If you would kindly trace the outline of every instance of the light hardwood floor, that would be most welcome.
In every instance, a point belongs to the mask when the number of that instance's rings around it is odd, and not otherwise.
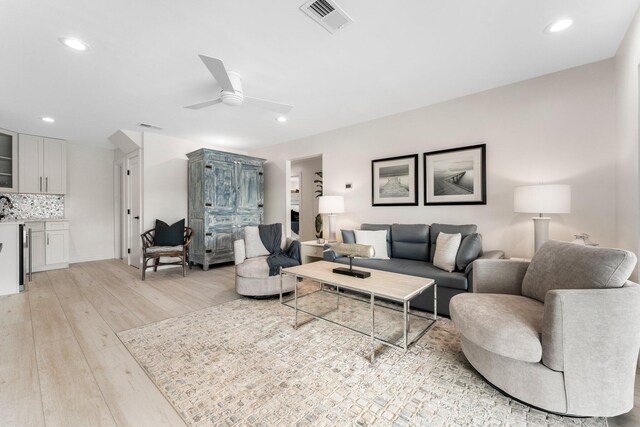
[[[238,298],[234,288],[234,272],[232,266],[212,267],[207,273],[196,267],[183,279],[177,269],[148,274],[146,282],[139,279],[139,271],[116,260],[72,264],[69,269],[35,274],[27,292],[0,298],[0,426],[184,426],[183,421],[118,339],[117,332],[220,304]],[[609,420],[610,426],[640,426],[640,383],[636,379],[636,407],[629,414]]]

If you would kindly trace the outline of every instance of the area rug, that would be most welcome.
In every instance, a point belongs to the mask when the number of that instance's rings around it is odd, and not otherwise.
[[[119,333],[121,340],[186,422],[194,426],[225,425],[306,426],[372,425],[479,426],[607,426],[605,418],[568,418],[545,413],[512,400],[486,383],[468,363],[461,352],[458,335],[450,319],[440,319],[435,326],[406,352],[392,348],[379,351],[374,364],[368,362],[372,344],[369,338],[328,322],[301,315],[298,320],[307,321],[297,329],[292,328],[294,310],[274,300],[239,299],[224,304]],[[343,298],[340,303],[343,317],[362,317],[362,325],[370,321],[370,313],[357,306],[358,302]],[[390,325],[401,322],[402,314],[376,309],[376,320],[382,329],[391,330]]]

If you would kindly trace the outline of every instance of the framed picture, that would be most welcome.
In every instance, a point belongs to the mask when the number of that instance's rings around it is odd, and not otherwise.
[[[455,205],[486,204],[486,144],[476,145],[424,153],[424,205]]]
[[[410,155],[374,160],[372,162],[372,206],[418,206],[418,154]]]

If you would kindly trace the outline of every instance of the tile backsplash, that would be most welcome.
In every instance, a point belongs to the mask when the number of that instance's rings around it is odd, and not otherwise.
[[[8,207],[6,200],[0,200],[0,213],[3,209],[7,219],[59,219],[64,218],[64,196],[59,195],[29,194],[0,193],[0,196],[4,195],[10,199],[13,206],[12,208]]]

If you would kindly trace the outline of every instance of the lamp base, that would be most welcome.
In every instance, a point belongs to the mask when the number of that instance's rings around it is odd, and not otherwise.
[[[549,225],[551,218],[549,217],[533,217],[534,225],[534,243],[535,251],[536,253],[544,243],[549,240]]]
[[[347,275],[348,276],[360,278],[365,278],[370,277],[371,273],[366,271],[356,270],[348,268],[340,267],[342,268],[337,268],[333,269],[333,272],[337,274]]]

